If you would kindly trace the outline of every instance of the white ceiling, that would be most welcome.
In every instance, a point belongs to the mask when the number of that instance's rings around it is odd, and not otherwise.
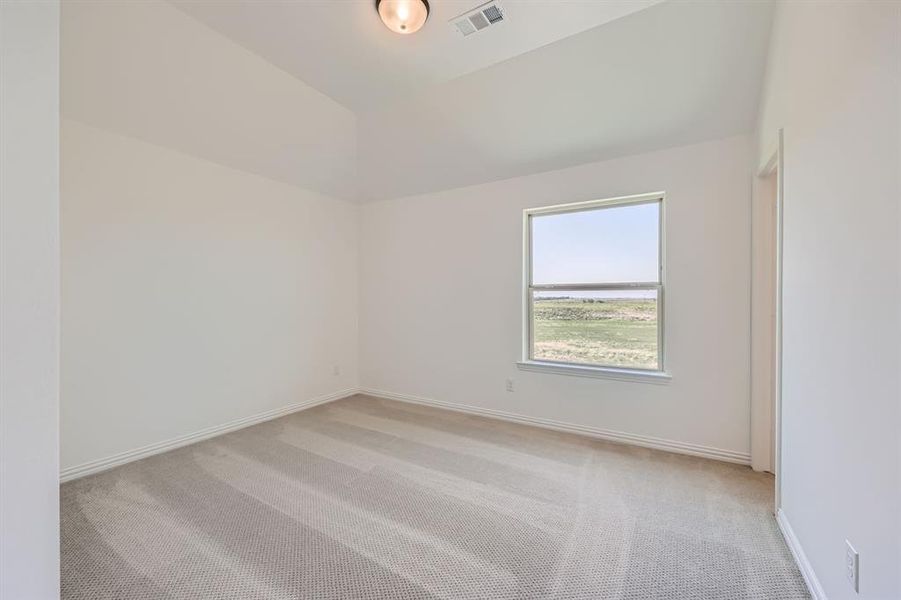
[[[449,20],[485,2],[481,0],[432,0],[430,17],[423,29],[410,36],[390,33],[379,20],[373,0],[171,0],[175,6],[354,111],[362,111],[393,98],[401,97],[489,66],[653,5],[662,0],[501,0],[508,21],[464,38],[451,27]]]
[[[363,200],[416,194],[552,170],[599,160],[753,132],[765,67],[773,5],[767,1],[719,1],[665,2],[424,91],[374,111],[358,114],[359,189]]]
[[[598,0],[501,0],[510,20],[463,39],[446,21],[480,2],[467,0],[432,0],[433,14],[422,30],[411,36],[394,35],[379,22],[373,0],[143,0],[70,0],[62,5],[62,106],[64,116],[335,197],[365,201],[435,191],[567,167],[588,162],[753,132],[764,73],[773,5],[769,0],[614,1]]]
[[[204,26],[166,2],[147,0],[126,3],[120,0],[71,0],[61,3],[61,113],[68,118],[273,179],[340,198],[356,199],[356,117],[351,111],[239,45]]]

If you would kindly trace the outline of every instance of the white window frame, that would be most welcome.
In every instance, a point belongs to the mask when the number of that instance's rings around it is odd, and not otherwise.
[[[665,240],[664,235],[665,192],[652,193],[525,209],[523,215],[523,319],[522,360],[516,364],[523,370],[559,374],[620,379],[658,383],[669,382],[670,376],[665,370]],[[658,263],[659,267],[658,282],[588,284],[577,283],[534,285],[532,277],[532,217],[598,210],[608,208],[657,203],[659,207]],[[653,290],[657,292],[658,338],[657,343],[658,369],[625,368],[616,366],[561,362],[533,358],[533,291],[600,291]]]

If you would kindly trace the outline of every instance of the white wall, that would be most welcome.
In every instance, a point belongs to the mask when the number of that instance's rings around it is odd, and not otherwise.
[[[357,208],[338,198],[354,195],[356,161],[355,118],[349,110],[164,1],[129,2],[71,0],[62,7],[62,340],[61,451],[64,470],[353,387],[357,384]]]
[[[357,385],[357,206],[64,118],[61,145],[62,177],[62,465],[64,469]]]
[[[58,469],[59,201],[58,151],[59,145],[59,2],[49,0],[40,2],[0,2],[0,332],[0,538],[0,598],[12,600],[47,600],[58,597],[59,582]]]
[[[749,450],[749,335],[751,140],[738,137],[487,184],[363,205],[361,219],[361,381],[365,388],[416,396],[721,449],[747,457]],[[522,208],[649,192],[666,190],[666,359],[672,382],[662,385],[595,379],[517,371],[521,345]],[[505,392],[506,377],[516,378],[516,392]]]
[[[766,90],[760,120],[759,157],[764,158],[774,146],[778,128],[784,128],[784,271],[782,508],[830,600],[857,598],[883,600],[901,598],[901,479],[899,413],[899,306],[901,302],[899,240],[899,134],[901,46],[901,4],[886,2],[781,3],[775,21]],[[849,539],[860,553],[860,595],[855,594],[844,577],[844,540]]]

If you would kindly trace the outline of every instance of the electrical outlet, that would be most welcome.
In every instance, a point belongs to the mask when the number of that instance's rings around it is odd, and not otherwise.
[[[333,368],[333,375],[335,376],[339,376],[340,374],[340,366],[338,365],[334,365]]]
[[[511,378],[507,378],[506,381],[506,391],[509,392],[514,392],[514,380]]]
[[[859,592],[859,555],[850,542],[846,540],[846,549],[845,570],[846,576],[853,588],[855,592]]]

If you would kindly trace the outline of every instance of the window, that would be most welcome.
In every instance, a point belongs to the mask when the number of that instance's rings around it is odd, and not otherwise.
[[[546,370],[584,374],[589,370],[656,375],[663,373],[663,197],[662,193],[525,210],[524,361],[520,364],[523,368],[550,367]]]

